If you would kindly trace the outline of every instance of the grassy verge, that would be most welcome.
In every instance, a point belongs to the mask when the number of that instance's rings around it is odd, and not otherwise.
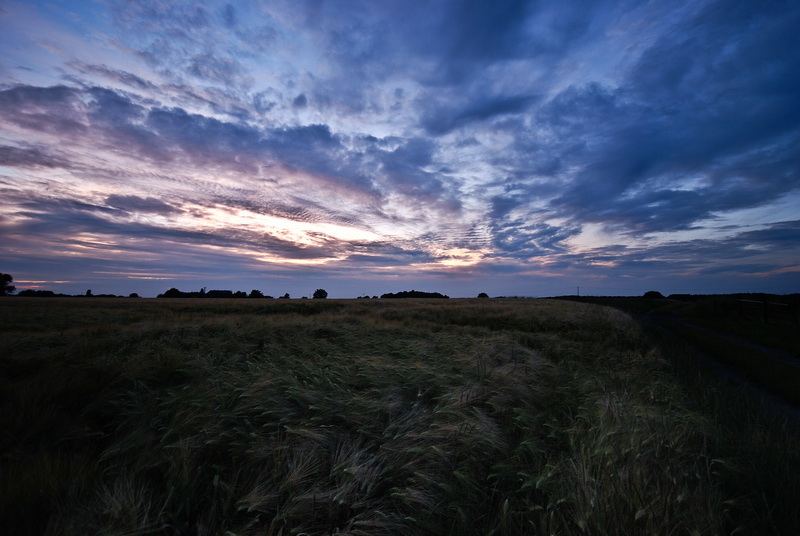
[[[750,517],[750,521],[743,525],[742,533],[755,534],[794,534],[800,529],[800,512],[796,506],[800,493],[800,482],[796,477],[800,464],[800,411],[776,407],[772,398],[741,387],[741,382],[728,380],[711,370],[712,365],[699,352],[705,353],[710,349],[701,349],[696,339],[677,336],[675,332],[650,325],[647,333],[656,341],[673,366],[674,377],[682,384],[690,402],[711,419],[713,432],[709,435],[709,448],[727,468],[720,473],[720,483],[730,498],[727,504],[731,506],[726,515]],[[712,351],[721,350],[716,346]]]
[[[629,316],[608,307],[546,300],[337,300],[314,301],[224,300],[207,304],[189,300],[31,300],[0,299],[0,321],[5,329],[0,345],[0,389],[4,411],[0,419],[0,505],[3,525],[16,534],[508,534],[721,534],[739,530],[765,534],[796,533],[800,523],[782,508],[800,494],[781,478],[797,472],[797,440],[789,431],[780,437],[750,412],[736,420],[700,396],[694,375],[681,376],[683,352],[654,343]],[[747,440],[739,451],[727,448],[736,428],[774,441]]]
[[[800,365],[786,361],[724,337],[715,335],[705,330],[675,322],[663,321],[676,336],[682,337],[700,351],[723,363],[731,365],[741,374],[760,387],[776,395],[788,403],[800,408]]]

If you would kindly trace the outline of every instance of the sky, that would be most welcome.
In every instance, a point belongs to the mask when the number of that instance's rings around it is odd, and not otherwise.
[[[12,274],[16,288],[154,296],[170,288],[260,290],[268,295],[310,296],[319,287],[337,299],[415,289],[466,298],[484,291],[491,296],[640,295],[649,290],[671,293],[800,292],[800,3],[795,1],[459,0],[240,0],[236,1],[132,0],[30,1],[0,0],[0,272]]]

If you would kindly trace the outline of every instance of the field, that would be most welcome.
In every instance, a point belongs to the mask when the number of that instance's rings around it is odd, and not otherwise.
[[[0,456],[0,525],[6,534],[97,534],[360,535],[683,534],[800,534],[800,428],[797,421],[709,371],[692,346],[641,324],[620,310],[595,304],[533,299],[369,300],[177,300],[0,298]]]

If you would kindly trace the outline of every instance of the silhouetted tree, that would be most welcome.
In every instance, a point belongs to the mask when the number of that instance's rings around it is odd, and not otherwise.
[[[157,297],[162,298],[180,298],[185,296],[185,293],[182,292],[176,288],[173,287],[164,293],[157,296]]]
[[[129,298],[138,298],[140,297],[137,292],[136,294],[135,292],[130,294],[129,293]]]
[[[61,294],[56,295],[53,291],[47,290],[39,290],[27,289],[19,292],[18,296],[21,297],[62,297],[67,295]]]
[[[250,291],[249,297],[252,298],[264,298],[264,294],[259,290],[254,289]]]
[[[234,297],[234,292],[230,290],[218,290],[209,290],[199,297],[212,298],[229,298]]]
[[[314,291],[313,295],[313,299],[326,299],[328,295],[327,291],[323,289],[318,289]]]
[[[289,293],[285,293],[284,295],[279,298],[281,299],[290,299],[290,295]]]
[[[410,291],[403,291],[396,293],[386,293],[381,295],[380,299],[414,298],[442,298],[446,299],[450,297],[437,292],[427,292],[412,290]]]
[[[487,298],[489,297],[487,293],[483,292],[480,292],[477,297],[480,298]]]
[[[15,286],[11,285],[13,278],[10,274],[0,273],[0,296],[7,296],[12,294],[16,290]]]
[[[91,289],[88,289],[85,294],[86,297],[92,297],[92,293]]]
[[[647,291],[643,296],[644,298],[655,299],[662,299],[665,297],[660,292],[651,290],[652,291]]]

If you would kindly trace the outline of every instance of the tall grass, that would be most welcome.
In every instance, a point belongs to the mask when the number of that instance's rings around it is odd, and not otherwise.
[[[774,466],[743,457],[772,440],[770,461],[796,445],[795,435],[769,435],[740,452],[726,447],[730,432],[718,410],[699,401],[697,386],[677,373],[679,351],[654,342],[627,315],[606,307],[544,300],[239,301],[127,300],[29,300],[13,298],[0,301],[0,320],[7,328],[0,345],[0,393],[4,410],[0,422],[0,505],[3,525],[16,534],[534,534],[720,534],[754,527],[779,533],[800,523],[776,512],[800,493],[776,481],[797,462],[796,456]],[[751,434],[774,434],[756,420],[748,425]]]
[[[726,467],[720,474],[720,484],[731,497],[727,502],[727,514],[733,518],[741,520],[742,532],[752,534],[800,534],[800,511],[797,506],[800,495],[800,481],[796,477],[800,468],[800,408],[787,405],[775,395],[755,389],[735,378],[717,374],[712,369],[712,363],[704,352],[709,349],[692,338],[676,338],[672,332],[650,326],[648,332],[668,356],[676,378],[684,387],[691,405],[702,409],[708,416],[713,431],[709,436],[709,447]]]

